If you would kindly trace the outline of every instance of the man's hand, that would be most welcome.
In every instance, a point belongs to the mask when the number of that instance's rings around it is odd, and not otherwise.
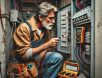
[[[56,47],[60,39],[58,38],[54,38],[50,39],[47,43],[48,46],[51,47]]]

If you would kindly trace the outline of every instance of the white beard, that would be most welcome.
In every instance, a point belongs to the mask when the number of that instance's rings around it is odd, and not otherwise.
[[[52,23],[48,24],[44,21],[42,21],[42,23],[43,27],[44,27],[48,30],[52,30],[53,24]]]

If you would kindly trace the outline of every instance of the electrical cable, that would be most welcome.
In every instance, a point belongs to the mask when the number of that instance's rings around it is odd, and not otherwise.
[[[1,24],[4,34],[6,34],[3,23],[2,18],[0,18],[1,22]]]
[[[8,15],[7,17],[8,14],[3,14],[2,13],[1,18],[6,18],[9,22],[11,27],[12,26],[13,26],[11,22],[10,23],[10,19]]]
[[[76,0],[75,3],[76,7],[80,10],[84,8],[84,6],[81,2],[81,0]]]
[[[77,47],[76,50],[76,56],[77,60],[81,63],[82,66],[83,64],[83,63],[80,58],[79,55],[80,55],[79,52],[80,52],[79,49],[81,48]]]
[[[23,0],[21,5],[19,1],[20,0],[15,0],[16,4],[17,4],[20,11],[21,11],[21,15],[23,19],[23,22],[25,22],[25,18],[23,16],[22,8],[23,2]]]
[[[15,2],[16,2],[18,6],[20,11],[22,11],[22,4],[20,4],[19,0],[15,0]]]
[[[89,71],[89,65],[86,63],[85,62],[82,56],[82,53],[80,53],[81,57],[80,55],[80,60],[81,60],[83,64],[83,68]]]
[[[89,71],[89,67],[83,60],[82,55],[81,57],[82,53],[81,55],[81,48],[80,50],[81,46],[81,43],[80,46],[79,45],[76,49],[76,57],[80,64],[83,69],[82,71],[84,71],[85,75],[88,77],[89,76],[88,71]]]
[[[82,47],[80,43],[80,58],[82,59],[82,63],[83,61],[87,66],[88,64],[84,61],[87,59],[83,59],[86,57],[83,55],[84,53],[81,49],[81,48]]]
[[[19,9],[19,7],[16,1],[17,0],[14,0],[15,9]]]
[[[13,9],[15,8],[14,3],[13,1],[15,0],[10,0],[10,5],[12,10]]]
[[[37,5],[35,6],[39,7],[36,1],[37,0],[33,0],[33,2]]]
[[[4,34],[6,34],[3,23],[1,16],[2,16],[1,13],[1,6],[0,8],[0,18],[1,24]]]
[[[85,52],[82,52],[82,57],[84,62],[88,65],[90,65],[90,60],[88,60],[85,56]]]
[[[80,58],[79,55],[79,47],[77,46],[75,54],[77,59],[80,64],[80,67],[83,67],[83,63]]]

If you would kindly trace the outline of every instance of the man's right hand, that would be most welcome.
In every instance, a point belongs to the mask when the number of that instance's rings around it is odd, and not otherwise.
[[[47,43],[48,46],[51,47],[56,47],[60,39],[58,38],[54,38],[50,39]]]

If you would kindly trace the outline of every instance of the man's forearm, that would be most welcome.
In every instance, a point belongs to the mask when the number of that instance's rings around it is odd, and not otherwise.
[[[43,59],[48,51],[49,50],[45,50],[41,52],[40,55],[40,59]]]
[[[47,42],[38,47],[34,48],[32,48],[32,55],[34,56],[36,54],[40,53],[45,50],[51,47],[56,47],[57,43],[59,42],[59,38],[53,38],[51,39]]]
[[[34,55],[42,52],[48,49],[49,48],[49,44],[47,43],[43,44],[41,46],[34,48],[32,48],[32,56],[34,56]]]

